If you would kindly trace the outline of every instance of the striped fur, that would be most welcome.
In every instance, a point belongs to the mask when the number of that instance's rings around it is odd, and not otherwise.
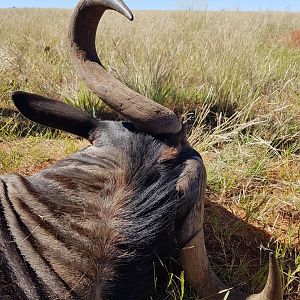
[[[30,177],[24,177],[17,175],[3,176],[0,181],[0,220],[1,224],[0,239],[0,299],[30,300],[44,299],[144,299],[149,293],[153,279],[153,266],[157,267],[172,255],[172,251],[176,248],[174,223],[179,210],[180,197],[176,190],[176,184],[184,166],[184,162],[192,154],[178,146],[169,146],[157,138],[132,130],[129,123],[106,122],[105,129],[99,133],[93,144],[85,149]]]

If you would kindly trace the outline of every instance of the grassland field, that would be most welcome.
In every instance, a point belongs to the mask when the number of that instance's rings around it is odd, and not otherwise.
[[[209,256],[215,272],[230,286],[249,292],[258,292],[266,282],[268,250],[273,250],[279,260],[284,288],[284,299],[300,299],[300,100],[300,51],[290,39],[289,31],[300,29],[300,13],[194,12],[136,12],[132,23],[110,11],[104,18],[97,40],[97,49],[107,69],[131,88],[175,110],[190,124],[189,142],[203,155],[208,173],[205,229]],[[49,130],[26,121],[15,110],[10,99],[11,92],[20,89],[61,100],[86,110],[96,116],[116,118],[114,114],[80,82],[69,60],[67,41],[68,22],[71,14],[70,10],[28,9],[2,9],[0,13],[0,174],[15,172],[29,175],[85,146],[86,142],[59,132]],[[179,278],[170,274],[168,293],[172,299],[196,299],[184,281],[184,275]]]

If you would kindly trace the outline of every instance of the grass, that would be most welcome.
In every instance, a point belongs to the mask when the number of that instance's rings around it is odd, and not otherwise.
[[[73,153],[86,146],[87,142],[72,138],[62,138],[50,139],[42,136],[40,137],[30,137],[8,141],[0,143],[0,174],[16,172],[25,175],[29,175],[53,163],[58,160],[63,158]]]
[[[247,292],[259,291],[266,279],[267,265],[267,249],[272,249],[279,259],[284,287],[285,299],[299,300],[300,288],[300,251],[299,247],[300,189],[300,48],[290,46],[288,31],[300,28],[299,14],[293,13],[191,12],[137,12],[135,22],[131,23],[109,12],[102,22],[103,31],[98,34],[97,47],[104,64],[115,76],[134,89],[182,114],[191,127],[189,141],[204,157],[208,174],[208,184],[206,204],[206,241],[213,268],[220,278],[230,286],[237,286]],[[68,58],[66,36],[70,11],[64,10],[21,9],[0,10],[0,173],[15,172],[30,174],[85,146],[85,142],[32,124],[17,115],[10,101],[10,92],[20,89],[60,99],[89,111],[93,115],[115,117],[78,79]],[[168,292],[171,299],[196,299],[186,284],[183,273],[176,277],[173,273],[170,277]]]

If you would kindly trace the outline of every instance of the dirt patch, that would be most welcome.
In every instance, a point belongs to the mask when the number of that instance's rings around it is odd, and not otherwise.
[[[300,29],[299,29],[292,31],[285,34],[281,37],[281,38],[286,45],[290,47],[296,48],[300,48]]]

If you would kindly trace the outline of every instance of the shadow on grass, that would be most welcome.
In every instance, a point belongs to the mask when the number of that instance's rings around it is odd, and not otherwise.
[[[30,135],[35,136],[45,135],[50,137],[56,137],[58,132],[54,129],[50,129],[38,124],[30,121],[21,115],[16,111],[8,109],[0,109],[0,134],[4,137],[8,137],[12,136],[22,138]]]
[[[14,117],[19,113],[15,110],[6,108],[0,108],[0,117],[6,118],[9,117]]]
[[[205,202],[205,226],[204,224],[206,246],[211,264],[215,272],[222,281],[231,287],[235,287],[244,292],[249,293],[253,293],[261,291],[266,282],[268,271],[268,255],[270,251],[279,254],[279,262],[281,269],[286,275],[291,270],[296,270],[295,258],[300,256],[300,249],[288,247],[284,244],[275,241],[274,237],[263,230],[247,223],[217,203],[208,196]],[[290,284],[285,292],[284,299],[298,299],[300,287],[298,273],[297,277]],[[284,277],[285,285],[290,278]]]

